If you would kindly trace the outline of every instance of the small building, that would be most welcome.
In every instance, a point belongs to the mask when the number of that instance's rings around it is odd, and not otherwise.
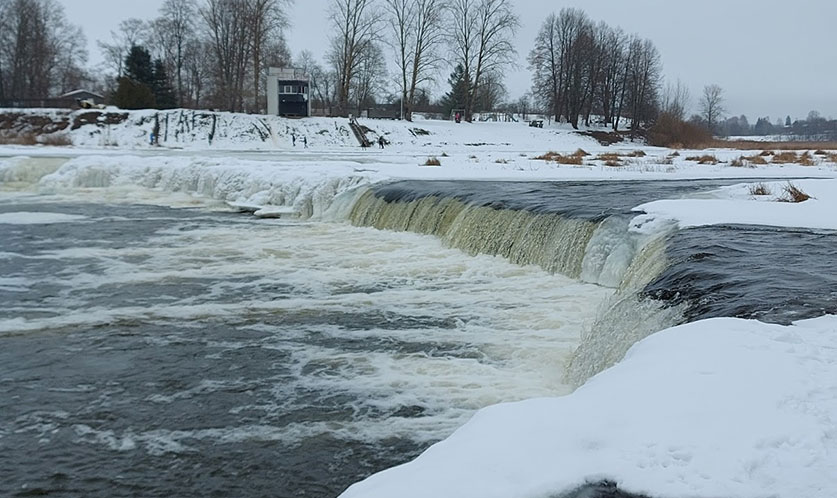
[[[89,101],[96,105],[104,104],[104,96],[84,89],[79,89],[64,94],[56,98],[75,102],[82,101]]]
[[[291,68],[269,68],[267,79],[267,114],[290,117],[307,117],[311,115],[310,85],[310,77],[302,70]]]

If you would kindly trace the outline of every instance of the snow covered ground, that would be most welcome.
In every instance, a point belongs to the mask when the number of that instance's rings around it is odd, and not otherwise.
[[[486,408],[448,439],[432,447],[416,461],[377,475],[350,488],[343,497],[552,497],[585,483],[610,479],[626,490],[662,497],[837,497],[837,359],[837,317],[824,317],[784,327],[734,319],[714,319],[665,330],[637,343],[621,363],[593,378],[573,394],[560,398],[532,400]],[[524,180],[740,178],[743,183],[688,199],[662,200],[638,206],[633,228],[648,231],[674,221],[684,227],[739,222],[837,231],[837,166],[826,157],[815,157],[815,165],[776,164],[734,168],[731,161],[760,151],[712,150],[719,164],[703,166],[688,158],[708,151],[674,151],[627,142],[607,147],[559,126],[534,129],[523,123],[479,123],[360,121],[392,144],[387,149],[361,150],[347,133],[344,119],[282,120],[278,118],[224,116],[227,130],[210,143],[198,131],[151,148],[146,142],[151,115],[139,113],[124,125],[73,130],[73,147],[0,146],[0,189],[7,191],[91,195],[114,202],[227,203],[273,216],[329,217],[353,188],[395,178]],[[580,148],[589,153],[578,166],[535,159],[549,150],[570,156]],[[813,198],[797,204],[778,201],[789,179]],[[618,166],[607,166],[600,153],[621,153]],[[308,138],[309,148],[291,145],[290,133]],[[769,195],[752,195],[752,185],[764,183]],[[269,138],[262,140],[257,121],[262,120]],[[424,166],[429,157],[439,158],[441,166]]]

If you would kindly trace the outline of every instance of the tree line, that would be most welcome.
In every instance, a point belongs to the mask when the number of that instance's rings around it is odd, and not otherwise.
[[[87,61],[86,39],[81,29],[67,21],[63,8],[54,0],[0,0],[0,101],[10,100],[41,99],[73,90],[88,83],[91,79],[84,67]]]
[[[538,33],[534,47],[528,56],[529,66],[533,73],[533,94],[543,104],[556,121],[564,120],[577,129],[581,120],[587,125],[591,125],[591,116],[600,116],[601,121],[617,130],[623,117],[630,118],[631,128],[636,130],[655,116],[658,108],[662,75],[661,57],[653,42],[635,35],[628,35],[619,28],[614,28],[603,22],[595,23],[581,9],[565,8],[558,13],[547,16]]]
[[[85,68],[87,59],[86,40],[80,28],[69,23],[57,0],[0,0],[0,100],[42,98],[82,87],[98,89],[124,108],[208,108],[239,112],[264,112],[267,68],[295,66],[310,75],[312,106],[324,114],[346,116],[385,101],[397,105],[408,120],[416,107],[433,104],[446,115],[455,110],[467,121],[480,111],[539,112],[576,127],[595,124],[641,130],[659,122],[691,124],[721,134],[758,133],[778,128],[763,119],[751,127],[744,117],[725,119],[722,89],[716,85],[705,86],[697,114],[686,120],[690,93],[682,82],[664,85],[661,56],[652,41],[589,18],[583,10],[569,7],[545,16],[526,62],[532,73],[532,91],[515,102],[508,102],[503,73],[518,61],[513,42],[521,23],[510,0],[330,0],[327,20],[329,45],[321,60],[305,49],[292,58],[284,36],[293,0],[165,0],[154,20],[126,19],[107,39],[96,42],[104,57],[104,78]],[[806,122],[786,123],[782,130],[809,135],[831,131],[830,123],[810,119]],[[431,102],[431,90],[448,67],[447,92]]]

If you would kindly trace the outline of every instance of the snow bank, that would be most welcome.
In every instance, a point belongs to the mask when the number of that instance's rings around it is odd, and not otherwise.
[[[737,319],[713,319],[672,328],[647,338],[633,347],[623,362],[602,373],[567,397],[531,400],[485,408],[448,439],[437,444],[411,463],[387,470],[349,488],[341,498],[427,498],[552,497],[588,482],[612,479],[624,490],[661,497],[837,497],[837,481],[832,477],[837,464],[837,317],[830,316],[796,323],[787,327]]]
[[[763,182],[762,184],[771,194],[757,196],[750,194],[752,183],[737,185],[720,189],[711,194],[714,198],[664,200],[647,203],[634,208],[645,213],[633,221],[635,227],[656,223],[660,220],[675,220],[681,228],[721,224],[743,224],[837,230],[837,219],[834,215],[837,211],[837,180],[796,180],[791,183],[813,197],[809,200],[799,203],[786,202],[782,200],[784,188],[789,182]]]

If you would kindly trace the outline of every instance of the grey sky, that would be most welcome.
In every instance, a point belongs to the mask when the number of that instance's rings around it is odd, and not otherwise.
[[[565,6],[582,8],[595,21],[601,20],[652,40],[661,52],[665,76],[670,80],[680,79],[692,90],[692,112],[696,111],[699,95],[704,84],[716,83],[724,88],[728,114],[746,114],[753,124],[758,116],[804,118],[810,110],[817,110],[824,116],[837,118],[837,53],[834,40],[834,21],[837,17],[837,2],[830,0],[710,0],[689,1],[676,0],[514,0],[522,25],[516,40],[520,63],[518,69],[508,72],[506,83],[512,98],[517,98],[529,89],[531,79],[525,61],[544,16]],[[155,17],[162,0],[58,0],[64,4],[71,22],[81,25],[89,39],[91,63],[102,61],[94,40],[109,37],[109,31],[115,29],[121,20],[132,17],[147,19]],[[330,0],[296,0],[290,16],[292,27],[286,35],[293,54],[307,48],[321,59],[326,51],[328,40],[326,12]],[[443,92],[449,68],[439,78],[437,94]]]

